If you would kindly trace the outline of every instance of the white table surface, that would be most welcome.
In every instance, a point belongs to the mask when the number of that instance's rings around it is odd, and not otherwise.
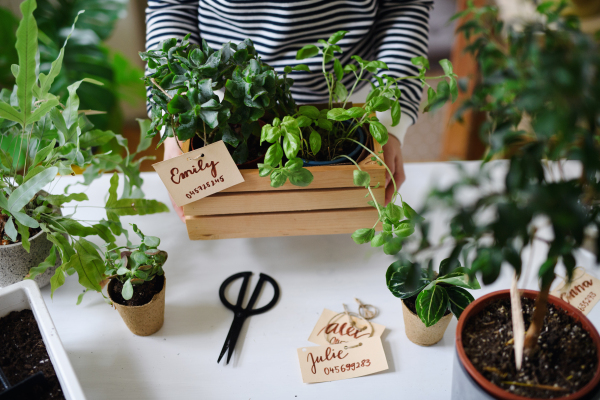
[[[98,293],[88,293],[80,306],[74,304],[82,289],[74,275],[50,298],[50,287],[42,290],[53,320],[88,399],[364,399],[369,397],[408,399],[450,399],[456,319],[452,320],[442,341],[431,347],[419,347],[405,337],[400,301],[389,292],[385,284],[385,271],[394,258],[368,246],[354,244],[349,234],[210,241],[190,241],[183,225],[172,212],[155,215],[122,218],[124,223],[136,222],[145,234],[159,236],[162,242],[160,247],[168,252],[165,325],[151,337],[138,337],[129,332],[116,310],[107,305]],[[381,313],[374,321],[387,327],[382,339],[390,370],[368,376],[328,383],[302,384],[296,348],[313,345],[306,340],[324,308],[340,311],[344,302],[356,311],[355,297],[378,307]],[[219,286],[228,276],[241,271],[255,272],[248,291],[253,290],[259,271],[270,275],[280,284],[281,300],[271,311],[250,318],[245,324],[230,365],[216,364],[234,314],[221,304],[218,294]],[[453,167],[448,163],[406,164],[407,180],[400,190],[406,201],[417,209],[434,182],[448,182],[453,177]],[[170,204],[166,190],[155,173],[144,173],[146,196]],[[89,205],[102,205],[108,189],[110,176],[106,175],[88,189]],[[512,271],[506,267],[497,283],[472,292],[475,298],[496,290],[508,288]],[[103,209],[79,207],[77,214],[79,219],[98,219],[104,217]],[[68,177],[60,180],[53,192],[57,193],[77,179]],[[271,286],[267,283],[258,305],[265,304],[271,299]],[[588,316],[597,326],[600,322],[600,307],[596,307]],[[581,254],[578,263],[589,268],[593,263],[589,255]],[[445,227],[441,218],[432,225],[438,235]],[[520,287],[537,288],[535,275]],[[542,261],[540,251],[533,257],[538,265]],[[476,168],[478,163],[463,163],[470,168]]]

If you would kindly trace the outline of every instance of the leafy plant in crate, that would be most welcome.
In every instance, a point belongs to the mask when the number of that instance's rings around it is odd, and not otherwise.
[[[140,158],[128,153],[126,140],[110,131],[97,131],[79,108],[78,89],[83,82],[99,83],[85,78],[68,86],[69,97],[63,103],[49,90],[60,71],[64,52],[54,61],[48,74],[38,73],[39,66],[36,60],[38,31],[33,12],[37,6],[35,0],[27,0],[21,4],[23,16],[18,28],[16,47],[20,64],[13,66],[17,84],[13,92],[3,89],[0,93],[0,132],[2,139],[11,138],[24,149],[23,168],[19,170],[20,160],[14,159],[5,151],[0,151],[0,206],[2,214],[2,235],[5,244],[22,243],[17,247],[24,250],[21,261],[30,278],[43,274],[60,259],[60,265],[51,277],[52,292],[64,283],[66,274],[78,273],[79,281],[86,289],[100,291],[104,271],[102,259],[96,246],[84,237],[96,235],[113,247],[117,236],[126,233],[120,222],[120,216],[169,211],[165,205],[154,200],[143,199],[139,169]],[[41,190],[64,175],[74,175],[73,167],[84,169],[84,185],[89,185],[105,171],[118,171],[124,173],[125,183],[121,199],[117,197],[118,173],[114,173],[105,206],[107,218],[94,223],[79,221],[72,215],[61,215],[60,209],[67,203],[88,200],[86,193],[49,194]],[[115,138],[124,151],[117,153],[92,153],[92,147],[99,146]],[[5,275],[15,259],[7,246],[0,246],[0,254],[4,253],[1,270]],[[36,248],[29,257],[30,239],[40,238],[43,246],[49,241],[52,245],[43,252]],[[151,142],[143,138],[137,151],[145,150]],[[23,279],[24,273],[16,279]]]
[[[161,240],[157,237],[144,235],[134,223],[133,230],[141,239],[141,243],[137,246],[129,246],[110,249],[105,254],[106,275],[110,281],[108,285],[108,295],[131,331],[136,334],[144,336],[154,333],[163,325],[166,280],[164,276],[163,267],[167,259],[167,253],[158,249]]]
[[[503,265],[510,265],[514,270],[512,294],[497,292],[483,302],[476,301],[470,315],[464,316],[459,323],[457,346],[461,365],[473,365],[468,374],[487,390],[495,390],[494,397],[507,398],[506,392],[529,397],[544,397],[573,394],[573,398],[582,398],[600,382],[598,359],[600,341],[592,324],[572,307],[548,295],[558,266],[563,265],[570,281],[576,266],[576,253],[583,246],[590,228],[599,229],[600,147],[598,143],[598,118],[600,114],[600,55],[597,38],[582,32],[577,17],[561,15],[566,3],[545,2],[538,6],[536,19],[517,27],[503,25],[496,7],[477,8],[472,5],[457,17],[470,17],[459,29],[472,41],[469,49],[477,59],[482,77],[464,108],[487,112],[488,118],[481,128],[481,137],[488,146],[485,162],[497,157],[508,157],[507,163],[487,163],[475,174],[460,172],[458,181],[449,187],[434,189],[422,213],[442,212],[450,218],[450,232],[439,242],[431,242],[427,224],[419,223],[410,255],[417,258],[442,247],[450,249],[451,272],[459,266],[459,258],[470,270],[470,275],[480,274],[484,285],[497,281]],[[539,279],[540,291],[525,291],[521,297],[516,287],[519,277],[527,271],[535,273]],[[534,249],[541,262],[523,262],[523,254]],[[489,332],[500,332],[495,336],[475,332],[489,318]],[[576,367],[560,362],[566,354],[578,360]],[[555,340],[543,332],[561,331],[560,339]],[[504,186],[493,185],[500,172],[504,177]],[[466,192],[477,194],[467,201],[460,194]]]
[[[401,116],[399,81],[410,79],[419,79],[423,86],[428,86],[428,104],[426,110],[434,109],[444,103],[450,97],[454,100],[457,94],[456,76],[448,59],[440,61],[446,75],[435,77],[426,77],[425,73],[429,66],[427,59],[420,57],[412,59],[413,64],[419,66],[419,75],[394,78],[386,74],[380,76],[372,75],[377,84],[370,81],[371,75],[389,67],[380,60],[367,61],[356,55],[352,56],[353,63],[343,66],[335,53],[341,54],[342,50],[337,44],[345,35],[347,31],[339,31],[326,40],[318,40],[319,45],[307,45],[298,51],[296,58],[300,60],[314,57],[321,54],[322,71],[329,93],[328,105],[320,109],[314,106],[307,105],[299,107],[298,111],[281,119],[277,118],[270,124],[263,126],[261,134],[261,143],[265,141],[272,144],[265,157],[265,163],[259,166],[261,176],[270,176],[272,187],[282,186],[289,179],[292,184],[302,186],[310,184],[307,170],[306,179],[298,179],[298,170],[304,165],[319,165],[323,163],[354,161],[360,152],[361,147],[365,148],[365,132],[367,127],[373,139],[383,146],[388,142],[388,133],[386,128],[373,113],[377,112],[391,111],[393,127],[399,123]],[[363,106],[347,108],[348,99],[361,81],[369,81],[372,87]],[[348,74],[354,74],[355,81],[349,93],[342,81],[343,77]],[[438,84],[437,91],[428,84],[426,80],[447,78]],[[307,65],[297,65],[294,69],[310,72]],[[333,71],[328,71],[329,66],[333,61]],[[287,66],[285,72],[291,72],[292,68]],[[378,158],[376,154],[372,154],[374,162]],[[284,154],[288,161],[284,164]]]
[[[295,111],[295,104],[288,89],[294,82],[285,75],[279,76],[272,68],[261,61],[250,38],[238,44],[227,43],[217,51],[209,47],[203,39],[201,46],[188,42],[189,34],[179,45],[176,38],[167,39],[159,45],[158,49],[139,54],[148,64],[150,73],[145,79],[147,85],[152,87],[150,100],[152,120],[148,135],[153,136],[165,128],[160,144],[168,137],[175,137],[182,142],[196,137],[207,144],[222,140],[226,143],[236,163],[242,164],[259,156],[258,138],[260,134],[259,119],[268,114],[281,117]],[[226,92],[222,101],[214,92],[222,88]]]

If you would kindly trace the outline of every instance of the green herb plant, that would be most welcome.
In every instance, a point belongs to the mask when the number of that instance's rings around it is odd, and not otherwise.
[[[39,73],[38,48],[38,29],[33,13],[36,7],[36,0],[26,0],[20,5],[23,16],[16,33],[16,47],[20,64],[11,66],[16,79],[16,87],[11,91],[4,89],[0,92],[0,141],[12,140],[20,151],[13,151],[12,154],[23,154],[24,160],[13,159],[8,151],[0,150],[0,202],[3,242],[21,242],[25,250],[30,251],[29,236],[42,230],[53,245],[47,258],[39,265],[32,268],[28,277],[33,278],[55,265],[59,256],[61,262],[51,280],[52,293],[65,282],[66,275],[78,274],[79,282],[88,290],[101,291],[100,283],[104,278],[103,262],[96,245],[85,238],[89,236],[99,236],[109,247],[115,247],[116,236],[128,233],[121,225],[120,216],[148,214],[169,211],[165,205],[155,200],[142,199],[139,165],[142,159],[136,155],[150,146],[150,141],[143,137],[136,153],[130,154],[127,149],[127,140],[113,132],[97,130],[79,108],[78,88],[84,82],[99,83],[85,78],[68,86],[68,99],[61,99],[49,91],[60,72],[64,54],[64,46],[47,74]],[[121,199],[117,195],[119,175],[115,172],[111,179],[105,207],[107,218],[99,221],[79,221],[74,215],[77,208],[65,204],[88,200],[86,193],[76,192],[69,193],[67,188],[64,194],[49,194],[42,190],[66,175],[75,175],[74,167],[84,171],[82,185],[88,185],[101,176],[102,172],[117,171],[124,173],[125,183]],[[104,144],[112,139],[116,140],[122,149],[120,153],[93,153],[92,148]],[[73,209],[73,213],[63,216],[59,209]]]
[[[123,247],[115,248],[108,250],[105,254],[105,263],[107,279],[118,279],[123,285],[121,294],[124,300],[130,300],[133,296],[135,286],[152,280],[157,276],[164,275],[163,266],[166,261],[168,256],[166,252],[158,249],[161,240],[157,237],[144,235],[135,224],[132,224],[133,230],[141,239],[141,243],[137,246]],[[127,251],[119,251],[122,249],[127,249]]]
[[[343,66],[335,53],[341,54],[343,50],[336,44],[345,37],[346,31],[339,31],[326,40],[319,40],[317,45],[306,45],[297,52],[296,59],[301,60],[314,57],[321,53],[322,59],[322,74],[325,79],[329,93],[327,107],[320,110],[313,106],[300,106],[298,111],[281,119],[277,118],[272,123],[263,126],[261,134],[261,144],[265,141],[272,144],[267,151],[264,164],[259,164],[260,176],[271,176],[271,186],[276,187],[283,186],[289,177],[291,184],[306,187],[312,180],[309,170],[299,179],[298,175],[304,160],[332,160],[336,158],[345,158],[344,144],[361,145],[356,142],[358,129],[368,130],[374,139],[382,146],[388,142],[388,133],[386,128],[373,113],[377,111],[382,112],[390,110],[394,127],[400,122],[401,114],[399,81],[410,79],[418,79],[423,86],[427,86],[428,100],[425,110],[429,111],[439,107],[449,98],[455,101],[458,91],[456,77],[448,60],[439,61],[445,75],[434,77],[425,76],[429,63],[425,57],[416,57],[411,60],[413,64],[419,67],[419,75],[394,78],[386,74],[381,76],[375,75],[379,70],[389,69],[387,65],[379,60],[367,61],[356,55],[351,57],[353,62]],[[361,81],[368,81],[372,87],[363,106],[346,108],[348,99]],[[342,81],[343,77],[348,74],[354,74],[355,80],[349,93]],[[288,66],[284,71],[289,74],[292,70],[311,71],[307,66],[302,64],[292,68]],[[439,83],[436,90],[426,81],[443,78]],[[371,75],[376,79],[377,85],[370,81]],[[284,154],[288,161],[283,165]]]
[[[257,147],[260,134],[260,120],[266,113],[281,117],[296,111],[289,89],[294,81],[286,75],[279,76],[274,69],[261,61],[250,38],[238,44],[227,43],[216,52],[203,40],[201,45],[189,43],[189,33],[180,44],[175,37],[161,43],[156,50],[140,53],[141,58],[147,62],[150,73],[144,80],[151,89],[151,107],[152,123],[148,131],[148,136],[153,136],[166,128],[159,144],[169,137],[175,137],[182,142],[197,136],[207,144],[222,140],[226,143],[236,163],[241,164],[248,160],[249,142]],[[224,88],[225,94],[222,102],[214,92]]]
[[[430,262],[426,269],[417,263],[413,263],[403,258],[390,265],[386,273],[386,284],[393,295],[403,300],[417,296],[415,303],[417,314],[426,327],[434,326],[449,309],[458,319],[463,311],[475,298],[465,289],[481,289],[476,277],[471,277],[468,269],[459,265],[453,266],[450,259],[446,259],[441,262],[439,268],[439,274],[434,272]]]

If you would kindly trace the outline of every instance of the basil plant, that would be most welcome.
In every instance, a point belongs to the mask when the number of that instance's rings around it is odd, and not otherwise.
[[[404,259],[398,260],[390,265],[386,273],[386,285],[393,295],[401,299],[406,299],[417,296],[415,302],[417,314],[423,323],[428,327],[435,325],[445,314],[449,309],[458,319],[463,311],[475,298],[465,289],[480,289],[480,285],[475,277],[469,277],[469,270],[459,265],[455,258],[452,263],[449,258],[440,262],[439,275],[433,271],[430,263],[428,268],[424,269],[417,263],[413,263]]]
[[[258,145],[261,127],[258,121],[267,113],[280,117],[294,113],[296,108],[289,89],[294,81],[286,75],[279,76],[273,68],[261,61],[250,38],[238,44],[226,43],[217,51],[208,46],[204,39],[201,45],[189,43],[189,33],[180,44],[175,37],[163,41],[156,50],[140,53],[140,57],[147,62],[150,73],[145,79],[146,85],[152,89],[150,99],[152,123],[148,131],[148,136],[153,136],[166,128],[159,145],[169,136],[184,141],[198,136],[207,144],[222,140],[226,143],[236,163],[241,164],[248,160],[249,146]],[[223,88],[225,93],[222,101],[214,92]],[[253,135],[255,140],[249,143]]]

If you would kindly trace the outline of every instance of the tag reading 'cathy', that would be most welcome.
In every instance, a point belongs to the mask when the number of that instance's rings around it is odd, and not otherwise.
[[[153,166],[177,205],[182,206],[213,194],[245,181],[222,140],[201,148],[184,154],[177,157],[153,164]]]
[[[555,289],[551,294],[562,299],[580,310],[586,316],[600,299],[600,280],[586,273],[584,268],[579,267],[575,269],[572,282],[568,285],[564,282]]]
[[[297,351],[302,375],[303,383],[317,383],[359,377],[389,369],[380,337],[371,338],[365,338],[353,343],[299,348]]]
[[[360,329],[366,326],[366,329],[361,331],[353,327],[349,320],[348,316],[344,313],[337,313],[328,309],[324,309],[308,340],[313,343],[320,345],[324,345],[344,343],[349,343],[360,339],[372,337],[380,337],[385,329],[385,326],[373,323],[366,323],[363,319],[352,317],[356,327]]]

